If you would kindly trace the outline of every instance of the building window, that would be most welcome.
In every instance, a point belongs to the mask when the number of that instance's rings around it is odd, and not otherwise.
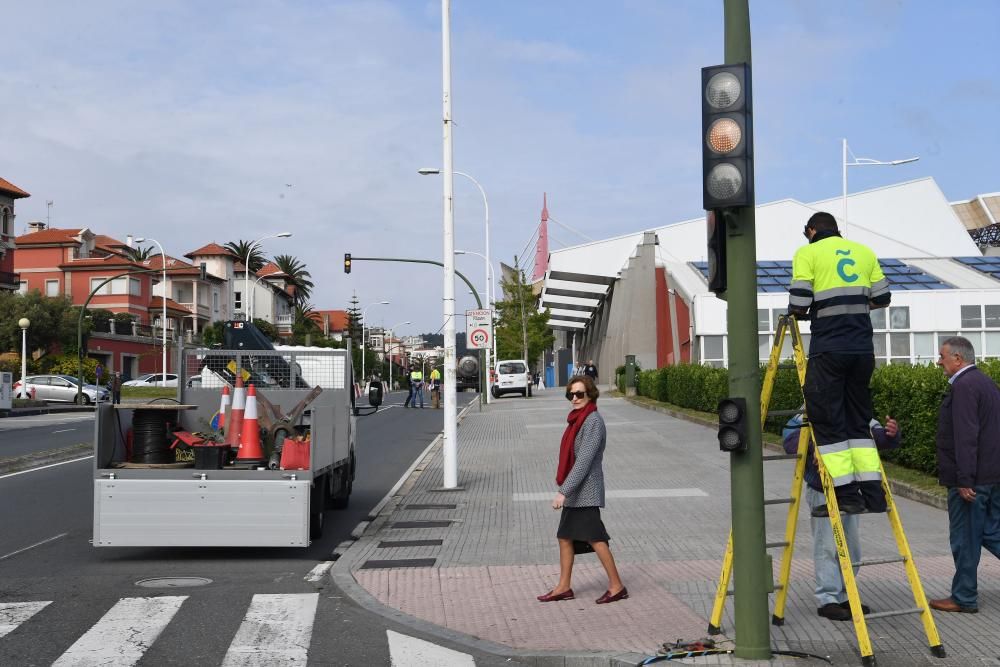
[[[889,351],[891,359],[891,363],[897,364],[904,363],[908,365],[911,363],[910,356],[910,334],[906,333],[891,333],[889,336]]]
[[[876,364],[876,366],[882,366],[886,364],[886,334],[875,334],[873,337],[874,353]]]
[[[770,343],[770,336],[767,334],[759,334],[758,339],[758,352],[760,361],[765,362],[769,360],[771,344]]]
[[[956,332],[954,333],[938,333],[938,341],[937,346],[939,349],[946,339],[956,336],[961,335]]]
[[[724,336],[703,336],[703,349],[702,362],[706,365],[717,367],[722,367],[725,365],[724,360]]]
[[[986,357],[1000,357],[1000,332],[988,331],[984,333],[985,343],[981,356]]]
[[[55,297],[59,296],[59,280],[45,280],[46,297]]]
[[[234,292],[234,309],[241,310],[242,308],[241,292],[237,291],[238,292]]]
[[[212,302],[213,312],[219,312],[219,294],[217,291],[213,291],[212,296]]]
[[[129,284],[129,293],[134,296],[141,296],[141,283],[139,279],[135,278],[131,278]]]
[[[7,235],[11,235],[10,222],[10,213],[5,207],[2,212],[2,225],[1,229],[3,234]]]
[[[984,305],[985,315],[985,328],[1000,328],[1000,305]]]
[[[766,309],[757,309],[758,327],[758,333],[771,332],[769,315],[769,311]]]
[[[887,328],[886,323],[886,309],[878,309],[870,311],[870,316],[872,323],[873,330],[884,330]]]
[[[901,307],[889,307],[889,323],[891,329],[910,329],[909,306],[903,306]]]
[[[982,328],[982,309],[980,305],[964,305],[960,307],[961,319],[961,328],[965,329],[972,328]]]
[[[916,363],[921,364],[932,363],[936,361],[938,351],[935,347],[934,342],[934,334],[930,333],[915,333],[913,336],[913,344],[915,359]]]

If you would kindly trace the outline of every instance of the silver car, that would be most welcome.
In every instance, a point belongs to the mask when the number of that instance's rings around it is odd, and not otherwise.
[[[56,402],[77,402],[83,404],[88,404],[98,401],[105,401],[110,399],[110,392],[105,388],[91,384],[84,384],[81,393],[79,389],[79,382],[77,378],[67,375],[38,375],[26,377],[28,395],[34,390],[35,399]],[[15,392],[21,392],[20,381],[15,387]]]

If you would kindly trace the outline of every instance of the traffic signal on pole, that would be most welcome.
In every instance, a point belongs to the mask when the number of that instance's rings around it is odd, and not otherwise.
[[[726,223],[721,211],[711,211],[707,212],[706,226],[707,230],[707,238],[708,282],[709,290],[719,296],[725,293],[727,289],[726,246]]]
[[[707,210],[735,207],[752,206],[754,202],[753,183],[753,144],[750,64],[744,63],[702,68],[703,186],[703,208]]]
[[[740,397],[728,397],[720,400],[718,405],[719,425],[718,435],[720,450],[727,452],[746,452],[748,439],[747,418],[747,404],[745,399]]]
[[[345,253],[344,258],[344,272],[348,275],[351,271],[351,253]]]

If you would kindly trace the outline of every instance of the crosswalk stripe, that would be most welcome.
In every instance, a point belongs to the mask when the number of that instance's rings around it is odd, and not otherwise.
[[[0,603],[0,638],[8,634],[43,608],[51,603],[51,601],[40,601],[36,602],[22,602]]]
[[[267,667],[275,665],[306,665],[314,620],[318,601],[318,593],[306,594],[255,594],[223,661],[223,667]]]
[[[475,667],[475,661],[471,655],[453,650],[442,646],[413,637],[387,630],[391,667]]]
[[[77,667],[102,666],[127,667],[137,663],[176,613],[187,596],[164,596],[156,597],[122,598],[93,626],[53,663],[53,667]]]

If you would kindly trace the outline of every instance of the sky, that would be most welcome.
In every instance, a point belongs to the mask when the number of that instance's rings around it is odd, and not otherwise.
[[[354,293],[367,312],[369,324],[396,327],[403,334],[441,330],[443,278],[437,267],[357,261],[345,276],[342,255],[442,259],[442,178],[417,175],[417,169],[442,165],[441,3],[431,0],[159,0],[6,3],[0,113],[0,176],[33,194],[16,205],[18,234],[34,219],[123,238],[128,234],[157,238],[174,257],[205,245],[292,231],[292,238],[264,241],[266,255],[289,253],[306,264],[316,286],[310,301],[316,309],[345,308]],[[550,225],[552,249],[701,217],[700,68],[724,62],[723,3],[718,0],[453,0],[451,13],[454,168],[476,177],[488,194],[493,262],[535,255],[529,242],[538,222],[545,192],[551,217],[571,229]],[[990,0],[956,2],[751,0],[756,202],[790,198],[809,202],[841,193],[841,139],[846,137],[855,156],[886,160],[920,156],[912,165],[851,169],[848,182],[852,192],[931,175],[951,202],[1000,190],[995,164],[1000,134],[990,123],[1000,105],[995,39],[1000,3]],[[484,252],[484,207],[478,188],[455,176],[455,248]],[[469,254],[458,258],[456,266],[483,290],[485,263]],[[468,289],[458,282],[456,311],[476,307]]]

